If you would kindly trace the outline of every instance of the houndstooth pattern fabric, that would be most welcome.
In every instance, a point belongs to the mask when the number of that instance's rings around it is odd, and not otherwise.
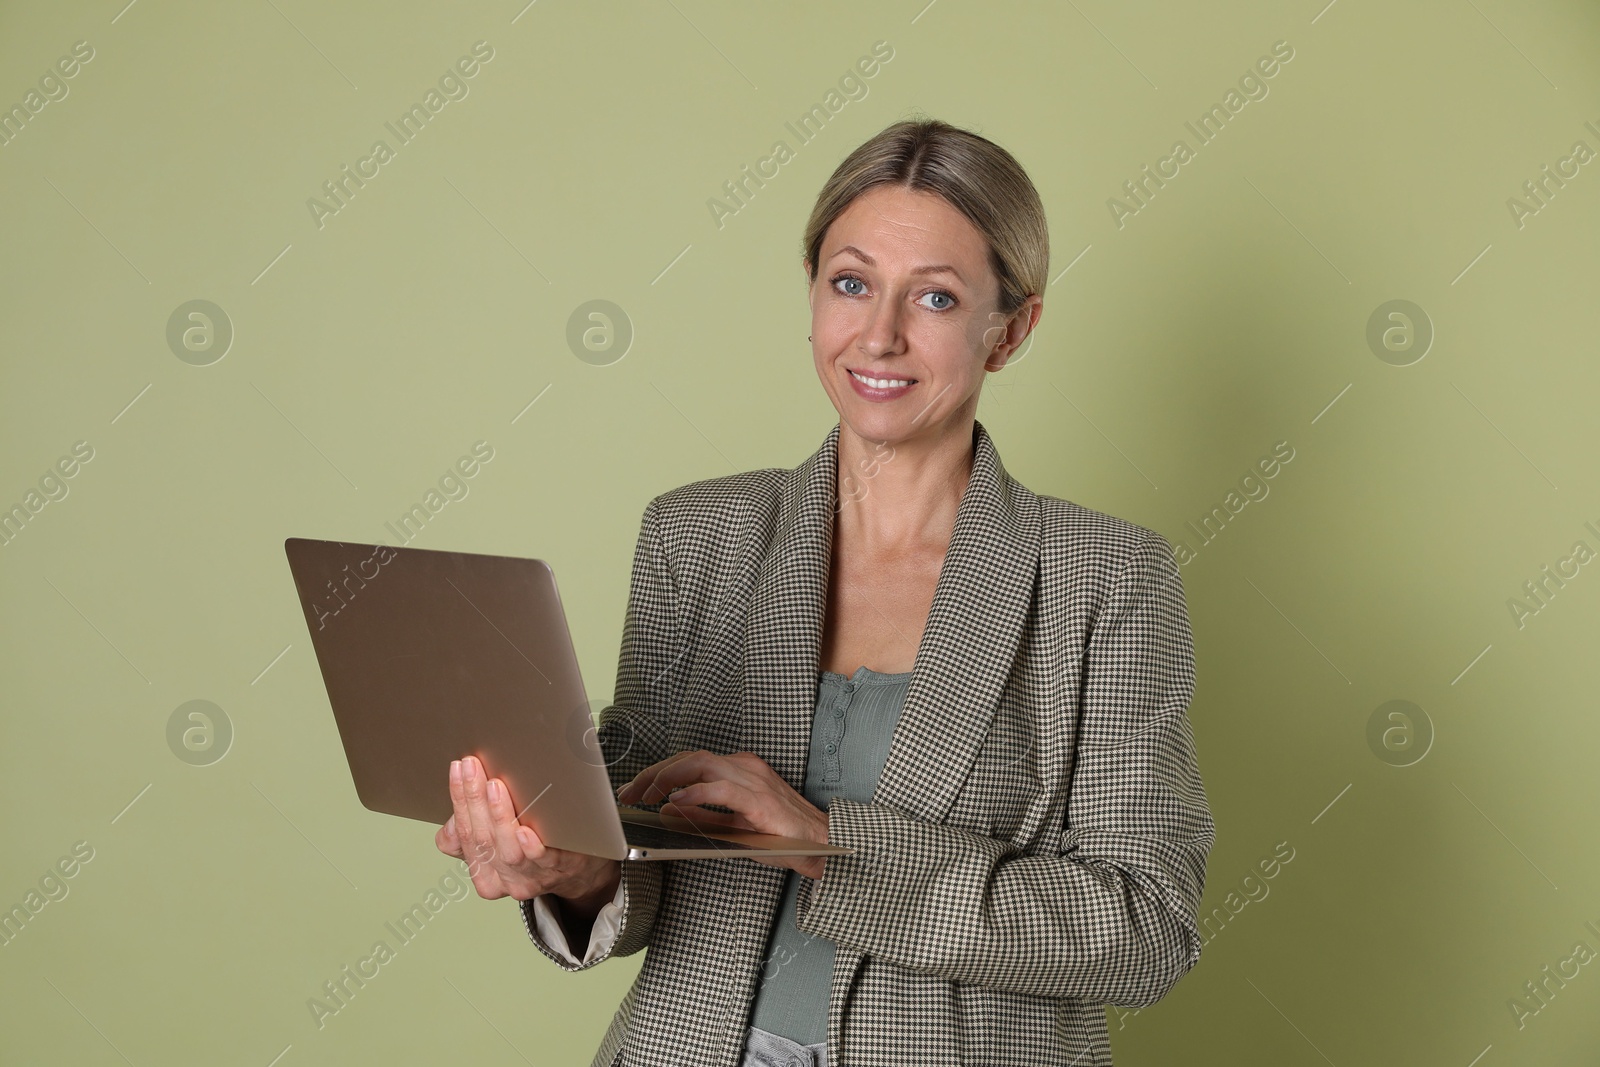
[[[1112,1065],[1104,1004],[1144,1007],[1163,997],[1200,957],[1196,917],[1215,834],[1187,713],[1195,683],[1193,644],[1180,577],[1169,543],[1150,529],[1027,489],[1008,475],[984,426],[974,424],[974,458],[888,757],[871,802],[832,801],[829,840],[858,851],[828,859],[822,879],[802,881],[798,927],[837,942],[828,1013],[828,1054],[834,1067]],[[798,791],[804,782],[836,505],[838,425],[797,469],[767,469],[696,482],[659,495],[645,508],[637,541],[614,700],[601,715],[600,739],[616,786],[675,750],[754,751]],[[786,871],[736,859],[623,863],[624,922],[609,953],[576,966],[538,940],[529,902],[520,905],[528,935],[546,956],[569,971],[647,950],[593,1064],[736,1066]]]

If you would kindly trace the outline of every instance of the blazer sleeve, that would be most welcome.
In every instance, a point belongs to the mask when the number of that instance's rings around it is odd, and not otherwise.
[[[1202,947],[1196,920],[1215,829],[1202,786],[1187,710],[1194,688],[1194,649],[1181,582],[1169,543],[1148,530],[1114,581],[1084,653],[1081,718],[1075,769],[1059,848],[1025,854],[1009,841],[915,818],[885,805],[834,798],[829,807],[829,841],[858,849],[854,855],[828,857],[822,878],[803,882],[797,917],[798,928],[916,971],[1023,994],[1141,1007],[1158,1001],[1197,961]]]
[[[601,711],[597,733],[613,788],[622,786],[650,764],[665,758],[672,717],[686,672],[686,637],[680,615],[681,601],[659,526],[659,497],[650,501],[643,513],[633,559],[613,703]],[[666,863],[623,861],[617,901],[622,911],[615,936],[582,964],[540,938],[538,915],[532,900],[519,901],[519,910],[529,939],[550,959],[567,970],[587,969],[609,958],[633,954],[648,946],[664,884]]]
[[[580,965],[592,961],[595,956],[608,950],[614,942],[619,929],[625,903],[625,887],[619,882],[614,898],[602,907],[593,921],[589,942],[584,957],[580,959],[574,953],[561,924],[560,899],[552,894],[542,894],[531,899],[535,922],[536,940],[553,950],[567,962]]]

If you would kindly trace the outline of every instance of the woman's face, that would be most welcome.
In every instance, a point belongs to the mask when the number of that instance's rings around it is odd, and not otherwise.
[[[1000,369],[1039,316],[1037,295],[1009,318],[998,313],[999,283],[990,266],[986,239],[958,210],[936,195],[893,186],[878,186],[861,195],[832,223],[821,246],[819,266],[809,291],[814,362],[823,386],[846,425],[864,439],[894,443],[966,429],[975,412],[985,372]]]

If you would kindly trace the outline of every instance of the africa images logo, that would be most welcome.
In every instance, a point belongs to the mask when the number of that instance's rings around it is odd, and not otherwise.
[[[1129,200],[1110,197],[1106,203],[1112,220],[1119,230],[1123,229],[1127,219],[1141,212],[1167,182],[1179,176],[1183,167],[1196,158],[1198,148],[1209,144],[1219,136],[1228,123],[1244,109],[1249,102],[1264,100],[1270,92],[1267,82],[1296,56],[1293,48],[1285,39],[1273,43],[1271,54],[1259,57],[1254,66],[1238,79],[1238,89],[1229,88],[1219,103],[1215,103],[1194,121],[1183,123],[1196,139],[1196,146],[1192,148],[1184,138],[1176,140],[1167,155],[1156,160],[1154,172],[1149,164],[1142,165],[1142,176],[1123,182],[1123,190]]]
[[[470,92],[469,82],[495,55],[493,47],[481,39],[472,45],[470,56],[463,55],[439,77],[437,87],[428,89],[419,104],[415,102],[393,122],[386,122],[385,126],[396,140],[396,147],[382,139],[376,140],[367,155],[357,159],[353,171],[349,164],[342,165],[340,175],[323,183],[322,188],[327,200],[312,196],[306,202],[313,222],[319,230],[324,228],[327,217],[337,215],[369,181],[376,178],[383,167],[397,157],[397,147],[408,144],[419,135],[424,127],[452,101],[464,100]]]

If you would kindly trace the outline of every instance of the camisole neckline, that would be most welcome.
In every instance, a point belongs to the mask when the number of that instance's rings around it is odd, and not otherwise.
[[[914,672],[910,671],[889,674],[877,672],[864,665],[856,669],[854,674],[849,676],[825,670],[819,670],[820,677],[825,680],[832,679],[849,682],[859,685],[866,684],[891,684],[910,679]]]

